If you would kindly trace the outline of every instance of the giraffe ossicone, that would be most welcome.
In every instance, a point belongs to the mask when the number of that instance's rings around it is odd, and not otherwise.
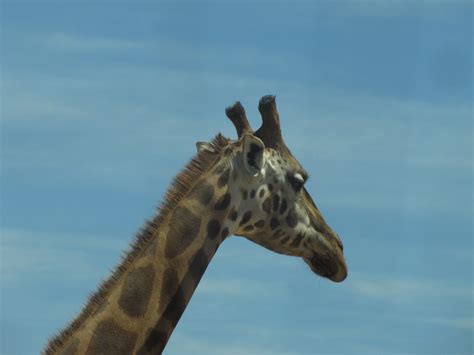
[[[238,140],[230,140],[219,134],[210,142],[197,142],[198,153],[177,177],[168,190],[165,200],[155,217],[141,230],[131,248],[115,271],[90,298],[83,310],[60,334],[52,339],[44,350],[44,354],[157,354],[162,352],[208,265],[219,246],[230,235],[242,236],[277,253],[301,257],[316,274],[336,282],[342,281],[348,276],[341,239],[327,224],[304,186],[309,175],[284,144],[274,96],[265,96],[258,102],[263,126],[253,132],[240,101],[226,109],[226,114],[236,127]]]

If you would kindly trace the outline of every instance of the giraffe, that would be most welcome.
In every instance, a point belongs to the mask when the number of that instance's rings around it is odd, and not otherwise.
[[[277,253],[301,257],[317,275],[339,283],[347,277],[347,269],[341,240],[325,221],[304,186],[309,175],[290,152],[283,140],[274,96],[268,95],[260,98],[259,109],[262,119],[262,126],[255,132],[251,129],[243,107],[239,101],[226,109],[226,114],[237,130],[238,140],[231,140],[219,134],[210,142],[197,142],[198,153],[175,179],[155,217],[146,224],[137,235],[129,251],[109,278],[100,285],[98,291],[92,295],[78,316],[55,337],[50,340],[42,354],[161,354],[213,256],[221,243],[231,235],[242,236]]]

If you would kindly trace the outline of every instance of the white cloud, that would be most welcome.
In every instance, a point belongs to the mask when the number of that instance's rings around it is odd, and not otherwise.
[[[69,117],[72,115],[84,114],[83,110],[77,107],[74,107],[62,101],[62,98],[56,101],[51,97],[40,95],[42,94],[24,95],[14,98],[15,101],[5,100],[3,110],[7,117],[1,117],[5,120],[10,120],[9,114],[13,113],[16,118],[20,118],[28,120],[39,120],[45,117],[64,120],[64,117]]]

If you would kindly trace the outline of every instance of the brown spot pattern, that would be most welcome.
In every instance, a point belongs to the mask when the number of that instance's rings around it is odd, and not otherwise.
[[[231,196],[230,193],[227,193],[225,194],[219,198],[215,205],[215,210],[225,210],[229,205],[231,200]]]
[[[279,226],[280,224],[280,223],[277,218],[273,217],[272,217],[270,221],[270,226],[272,230],[273,230]]]
[[[279,203],[280,199],[279,195],[274,195],[273,198],[273,211],[275,212],[277,211],[279,207]]]
[[[265,223],[265,221],[264,220],[261,220],[257,221],[254,225],[256,226],[254,227],[260,228],[264,227]]]
[[[150,265],[138,268],[129,272],[125,280],[120,297],[118,302],[122,310],[131,317],[139,317],[145,314],[151,296],[153,283],[155,275],[154,268]]]
[[[176,290],[162,316],[147,338],[144,345],[138,353],[148,353],[152,352],[157,354],[161,354],[168,340],[169,334],[163,330],[165,329],[171,331],[173,330],[183,313],[187,305],[188,301],[185,295],[183,288],[191,287],[188,283],[193,282],[195,286],[199,282],[207,267],[209,260],[205,252],[201,248],[195,255],[190,265],[187,273],[184,277],[182,283]]]
[[[156,327],[156,328],[151,331],[147,338],[145,343],[142,347],[138,352],[138,354],[150,354],[153,350],[153,353],[161,355],[168,340],[168,334],[164,331],[159,330],[163,325],[159,322]]]
[[[250,220],[252,216],[252,212],[250,211],[246,211],[248,212],[245,212],[239,224],[241,226],[245,224]]]
[[[228,169],[226,169],[220,176],[217,182],[217,186],[220,188],[224,187],[228,182],[230,174],[230,170]]]
[[[294,228],[297,224],[297,220],[295,212],[292,209],[292,212],[291,210],[286,218],[286,223],[287,223],[289,227]]]
[[[180,285],[177,290],[170,302],[168,306],[163,314],[163,317],[172,322],[176,324],[179,319],[184,311],[187,305],[186,299],[184,295],[184,290],[182,289],[182,285]]]
[[[189,267],[189,273],[195,283],[196,286],[198,282],[199,282],[203,275],[209,263],[209,258],[203,249],[200,249],[195,255]]]
[[[165,256],[168,258],[173,258],[183,252],[189,246],[199,233],[201,223],[201,219],[186,208],[182,207],[177,207],[172,216],[172,222],[168,231],[165,249]]]
[[[271,211],[271,198],[269,197],[267,197],[264,201],[262,205],[262,209],[265,210],[263,211],[269,214]]]
[[[204,206],[208,205],[212,199],[212,198],[214,194],[214,189],[211,184],[207,182],[203,182],[192,191],[191,192],[189,197],[198,201]]]
[[[221,235],[221,239],[225,239],[229,234],[229,229],[226,227],[222,230]]]
[[[134,348],[137,338],[137,334],[128,331],[122,328],[110,318],[99,323],[93,332],[91,340],[87,349],[86,354],[90,355],[103,354],[113,354],[122,355],[131,354]]]
[[[214,240],[217,236],[219,234],[220,228],[220,222],[214,219],[208,222],[207,229],[207,237],[212,240]]]
[[[229,216],[229,220],[230,218],[232,221],[236,221],[238,216],[238,215],[237,211],[233,208]]]
[[[279,213],[282,214],[286,211],[287,207],[287,203],[286,199],[283,199],[281,203]]]
[[[163,275],[163,279],[161,287],[160,298],[160,307],[159,312],[167,305],[169,301],[169,297],[175,292],[179,282],[178,275],[176,270],[172,268],[167,268]]]

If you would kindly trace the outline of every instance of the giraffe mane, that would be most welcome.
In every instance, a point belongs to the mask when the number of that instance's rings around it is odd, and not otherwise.
[[[91,294],[79,314],[55,336],[50,339],[43,353],[47,355],[55,353],[62,348],[84,321],[96,312],[106,299],[111,289],[115,286],[130,264],[132,264],[153,239],[157,231],[162,223],[194,185],[200,176],[214,166],[225,147],[229,144],[230,140],[219,133],[213,139],[210,144],[214,151],[203,149],[190,160],[181,172],[176,175],[165,194],[164,200],[158,205],[157,210],[154,216],[151,220],[147,220],[144,225],[135,236],[128,249],[122,255],[121,260],[112,272],[110,276],[102,281],[99,285],[97,290]]]

